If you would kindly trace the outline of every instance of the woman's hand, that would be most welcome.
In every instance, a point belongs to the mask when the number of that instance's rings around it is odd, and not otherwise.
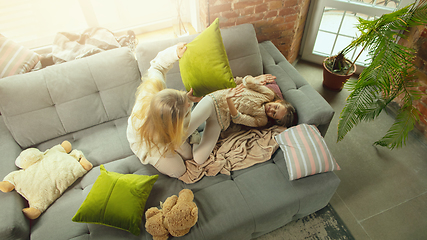
[[[193,95],[193,89],[191,88],[192,89],[188,92],[187,93],[187,97],[188,97],[190,101],[194,102],[198,102],[204,97],[197,97]]]
[[[225,97],[227,98],[225,99],[229,99],[235,97],[241,96],[242,91],[243,93],[244,86],[243,84],[239,84],[237,87],[228,89],[227,93]]]
[[[266,85],[268,83],[273,83],[275,81],[276,77],[270,74],[265,74],[263,75],[262,75],[255,77],[255,82],[261,85]]]
[[[186,48],[187,43],[178,43],[177,46],[177,55],[179,59],[182,58],[183,55],[187,48],[187,46]]]

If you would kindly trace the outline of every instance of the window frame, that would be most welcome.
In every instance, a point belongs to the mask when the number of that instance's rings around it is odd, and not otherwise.
[[[303,41],[303,46],[300,51],[301,59],[307,61],[312,62],[318,64],[322,64],[325,58],[330,56],[322,54],[314,54],[313,51],[323,14],[324,8],[327,7],[332,7],[338,10],[342,10],[365,14],[371,16],[379,16],[383,14],[389,13],[394,11],[395,9],[391,8],[374,6],[374,7],[370,4],[359,2],[355,2],[347,0],[319,0],[317,1],[312,1],[309,11],[309,16],[306,23],[305,28],[306,30],[304,34]],[[405,6],[416,1],[408,0],[402,0],[399,6]],[[357,63],[357,69],[356,73],[360,73],[365,67]]]

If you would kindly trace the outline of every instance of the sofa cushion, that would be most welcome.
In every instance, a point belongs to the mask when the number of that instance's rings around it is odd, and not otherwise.
[[[189,43],[186,45],[187,49],[179,63],[182,80],[187,91],[193,90],[193,95],[199,97],[203,96],[214,91],[226,88],[232,88],[236,86],[223,43],[219,27],[218,17],[212,24],[199,35]]]
[[[128,48],[119,48],[81,59],[53,66],[34,72],[0,79],[0,108],[7,126],[16,141],[23,147],[28,147],[50,139],[129,115],[134,103],[134,96],[136,89],[140,82],[140,74],[138,70],[136,60]]]
[[[257,237],[257,235],[267,232],[271,229],[275,229],[283,226],[283,222],[287,222],[291,221],[292,216],[298,212],[299,208],[299,203],[295,195],[295,191],[287,179],[273,161],[270,161],[266,163],[254,168],[249,169],[238,174],[233,174],[235,183],[242,194],[254,218],[255,227],[253,232],[251,238]],[[286,205],[286,209],[282,207]],[[268,215],[268,222],[266,219]]]
[[[275,138],[285,155],[289,176],[289,181],[316,174],[336,170],[340,170],[340,168],[331,154],[323,138],[316,127],[314,125],[300,124],[286,130],[280,134],[275,136]]]
[[[255,224],[251,210],[247,204],[245,198],[241,193],[239,188],[233,180],[227,180],[201,190],[195,193],[195,201],[199,209],[199,217],[196,227],[201,230],[204,236],[204,239],[250,239],[251,234],[255,228]]]
[[[139,226],[141,222],[145,208],[145,204],[153,186],[159,175],[148,176],[133,174],[123,174],[107,171],[102,164],[100,167],[101,174],[97,179],[85,200],[75,215],[72,220],[76,222],[82,222],[100,224],[114,227],[128,231],[135,235],[140,235],[140,230]]]
[[[239,76],[243,77],[247,75],[257,76],[262,74],[263,72],[262,62],[255,31],[251,23],[241,25],[220,30],[222,36],[223,42],[228,58],[230,67],[234,77]],[[150,66],[150,61],[161,51],[180,42],[190,43],[190,42],[199,35],[193,35],[189,36],[166,40],[153,42],[141,43],[137,46],[136,53],[139,68],[142,74],[146,72]],[[180,90],[186,90],[182,80],[178,61],[166,75],[166,83],[168,88],[174,88]]]

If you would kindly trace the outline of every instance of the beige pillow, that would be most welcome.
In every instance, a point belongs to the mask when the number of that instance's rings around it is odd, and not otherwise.
[[[0,78],[24,73],[31,71],[34,67],[39,61],[39,55],[32,51],[22,46],[7,38],[0,34]]]

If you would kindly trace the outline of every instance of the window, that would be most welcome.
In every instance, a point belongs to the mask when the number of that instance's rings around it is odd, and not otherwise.
[[[321,64],[325,57],[337,54],[341,50],[357,37],[359,32],[355,26],[358,22],[358,18],[368,19],[372,19],[376,16],[392,12],[401,5],[404,6],[413,2],[408,0],[321,0],[313,2],[311,18],[308,21],[307,29],[304,47],[302,51],[302,59]],[[368,65],[366,52],[363,52],[356,63],[360,66]],[[360,51],[360,48],[355,51],[345,56],[351,60],[356,58]]]
[[[372,19],[373,17],[355,12],[335,9],[336,8],[325,7],[318,32],[313,50],[313,53],[323,56],[329,56],[337,54],[355,39],[357,38],[358,29],[354,26],[358,23],[358,18],[360,17],[364,19]],[[355,59],[360,50],[358,49],[347,55],[346,57],[351,60]],[[363,53],[358,59],[358,64],[363,65],[366,59],[366,53]]]
[[[124,33],[129,29],[134,30],[136,34],[155,30],[170,27],[177,22],[178,10],[178,4],[182,5],[181,8],[181,15],[184,21],[190,22],[190,18],[195,19],[191,14],[197,14],[196,7],[192,6],[199,3],[195,0],[85,0],[16,0],[10,1],[2,0],[0,3],[0,33],[9,38],[29,48],[34,48],[49,45],[51,45],[57,32],[72,32],[79,33],[90,27],[100,26],[108,29],[116,33]],[[194,9],[190,13],[190,9]]]

